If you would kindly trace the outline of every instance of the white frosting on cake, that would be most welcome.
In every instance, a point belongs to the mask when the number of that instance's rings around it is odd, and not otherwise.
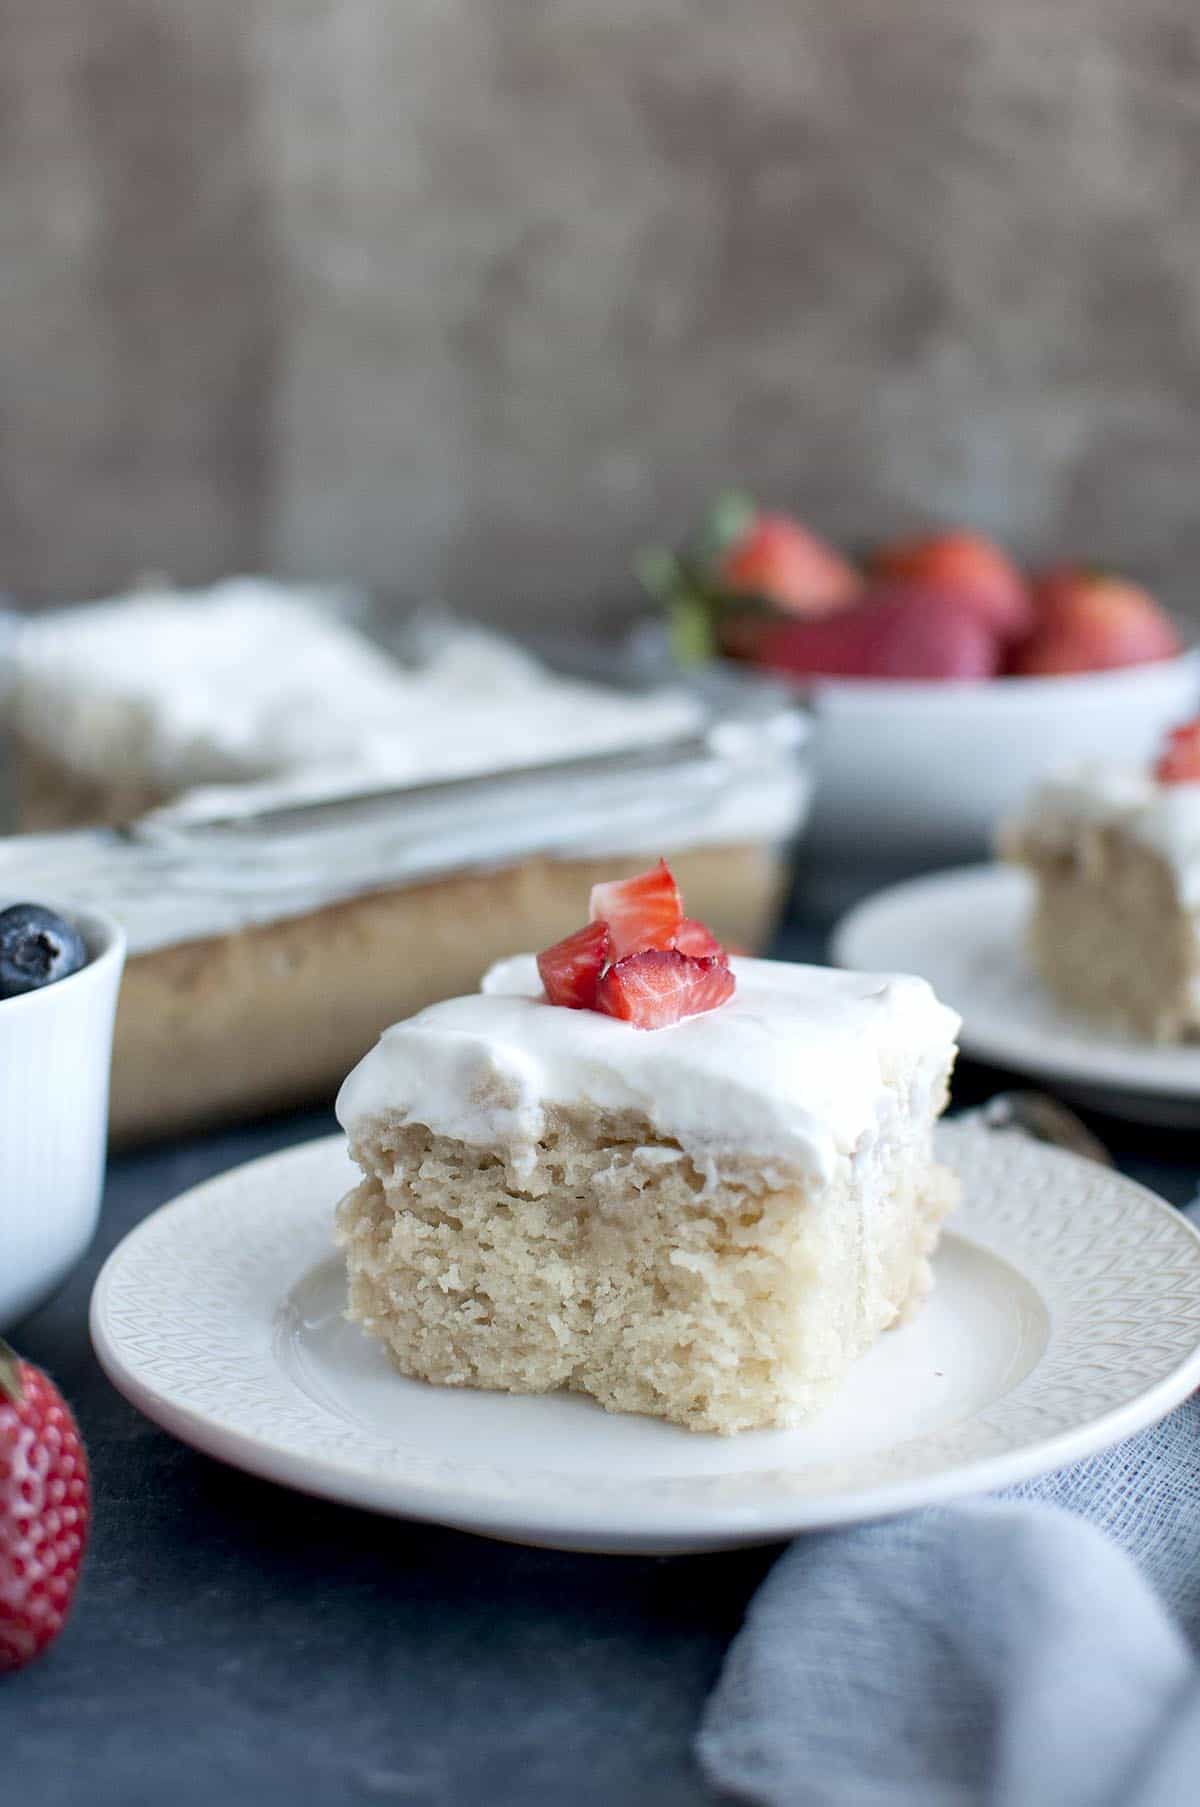
[[[22,621],[11,646],[10,719],[25,738],[80,776],[100,781],[142,781],[172,794],[197,785],[282,780],[276,796],[327,795],[384,783],[406,784],[660,741],[691,730],[700,715],[694,700],[675,690],[633,696],[557,676],[501,637],[467,629],[451,633],[416,670],[395,661],[335,614],[339,594],[242,577],[192,594],[161,589]],[[226,804],[220,796],[204,800],[205,809]]]
[[[531,1170],[546,1108],[578,1105],[643,1114],[658,1131],[698,1157],[737,1153],[794,1164],[827,1179],[839,1159],[854,1154],[898,1101],[897,1084],[927,1096],[944,1071],[960,1021],[919,977],[869,975],[750,959],[732,961],[738,987],[732,999],[716,1010],[652,1032],[600,1014],[552,1006],[544,998],[533,955],[522,955],[492,968],[478,994],[437,1004],[390,1028],[347,1078],[337,1099],[338,1118],[347,1129],[387,1111],[469,1144],[503,1150],[519,1172]]]
[[[1159,784],[1151,771],[1089,763],[1048,777],[1033,793],[1021,814],[1005,829],[1001,842],[1022,841],[1065,851],[1077,843],[1081,834],[1096,829],[1116,829],[1155,851],[1174,872],[1182,901],[1190,908],[1200,908],[1200,783]]]
[[[20,732],[81,775],[104,779],[135,778],[173,789],[194,782],[263,774],[324,758],[346,757],[358,708],[373,716],[394,705],[391,662],[326,612],[334,593],[299,590],[254,579],[237,579],[186,595],[164,588],[48,614],[23,622],[12,645],[12,716]]]

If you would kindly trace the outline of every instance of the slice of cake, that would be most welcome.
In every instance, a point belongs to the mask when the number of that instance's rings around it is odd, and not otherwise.
[[[402,1373],[442,1384],[530,1392],[578,1389],[610,1409],[653,1414],[697,1430],[728,1432],[794,1423],[824,1403],[856,1358],[925,1296],[940,1222],[955,1198],[955,1180],[933,1160],[932,1129],[946,1099],[958,1021],[920,978],[872,976],[726,956],[701,924],[685,920],[671,874],[664,867],[635,881],[595,887],[590,924],[538,958],[523,955],[491,969],[480,993],[436,1005],[389,1029],[343,1085],[337,1109],[364,1179],[338,1207],[338,1235],[347,1257],[351,1317],[383,1342]]]
[[[1035,971],[1060,1003],[1097,1021],[1157,1042],[1179,1042],[1200,1031],[1200,724],[1175,729],[1152,770],[1088,766],[1047,780],[1036,790],[1020,816],[1002,828],[1001,854],[1031,871],[1037,886],[1028,940]]]

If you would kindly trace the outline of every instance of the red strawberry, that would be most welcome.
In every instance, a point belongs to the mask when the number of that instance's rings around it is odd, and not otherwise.
[[[537,965],[548,1000],[552,1004],[577,1009],[594,1007],[597,983],[604,968],[612,956],[611,936],[606,922],[594,921],[538,955]]]
[[[591,922],[606,922],[612,939],[611,959],[618,960],[630,953],[652,949],[665,949],[671,946],[683,920],[682,904],[677,884],[664,859],[654,869],[630,879],[599,884],[592,888],[589,913]]]
[[[991,677],[998,669],[1000,654],[999,640],[970,605],[949,594],[910,584],[876,584],[858,604],[827,620],[778,622],[760,655],[763,664],[793,675],[904,680],[970,680]]]
[[[716,574],[719,587],[729,594],[754,597],[788,611],[815,616],[826,614],[847,604],[862,585],[860,575],[839,553],[789,516],[760,513],[722,557]]]
[[[1200,720],[1193,720],[1174,729],[1168,734],[1166,744],[1154,768],[1154,775],[1160,784],[1169,785],[1200,782]]]
[[[677,951],[693,957],[704,958],[717,958],[728,965],[728,954],[706,925],[694,919],[684,918],[674,938],[673,945]]]
[[[984,536],[965,531],[933,534],[884,546],[871,562],[879,575],[954,594],[976,610],[983,622],[1005,639],[1017,639],[1033,626],[1033,610],[1028,582],[1006,553],[994,542]]]
[[[54,1384],[40,1370],[21,1360],[0,1340],[0,1672],[19,1668],[42,1652],[59,1632],[70,1608],[84,1552],[90,1513],[89,1477],[85,1451],[72,1414]]]
[[[618,961],[602,976],[597,991],[597,1008],[603,1012],[631,1023],[637,1029],[654,1030],[673,1024],[684,1018],[716,1008],[734,994],[735,980],[726,963],[714,958],[697,959],[672,949],[654,949],[632,954]]]
[[[1181,651],[1181,641],[1171,621],[1154,597],[1143,587],[1119,576],[1064,567],[1042,574],[1033,589],[1038,618],[1032,635],[1018,648],[1010,669],[1018,676],[1059,675],[1126,667],[1174,657]]]

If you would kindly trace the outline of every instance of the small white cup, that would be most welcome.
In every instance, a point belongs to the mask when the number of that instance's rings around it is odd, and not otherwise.
[[[86,942],[90,960],[81,971],[40,990],[0,1001],[0,1332],[17,1322],[49,1297],[84,1253],[96,1228],[104,1177],[113,1022],[125,954],[124,932],[111,917],[37,898],[76,925]]]

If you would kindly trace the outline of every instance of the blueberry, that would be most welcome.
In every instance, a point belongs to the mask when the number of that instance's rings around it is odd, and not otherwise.
[[[78,930],[53,912],[37,904],[20,903],[0,911],[0,1000],[12,998],[54,983],[76,972],[87,963],[87,950]]]

